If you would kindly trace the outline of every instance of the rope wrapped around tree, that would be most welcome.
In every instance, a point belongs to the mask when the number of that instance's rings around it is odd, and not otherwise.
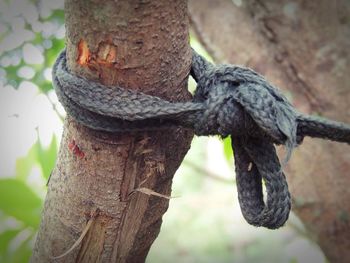
[[[113,86],[106,86],[72,74],[67,67],[65,49],[57,59],[53,69],[53,82],[58,98],[68,113],[78,122],[92,129],[110,132],[125,132],[166,129],[179,126],[193,130],[196,135],[218,135],[225,138],[230,135],[234,152],[239,203],[244,217],[249,224],[275,229],[284,225],[288,218],[291,207],[291,199],[284,173],[273,144],[286,146],[287,152],[284,163],[288,161],[294,148],[300,144],[305,136],[316,137],[341,142],[350,143],[350,125],[299,113],[279,90],[270,84],[262,76],[250,69],[232,65],[213,65],[193,50],[191,75],[198,84],[191,102],[173,102],[139,92]],[[264,203],[262,181],[265,182],[267,197]]]

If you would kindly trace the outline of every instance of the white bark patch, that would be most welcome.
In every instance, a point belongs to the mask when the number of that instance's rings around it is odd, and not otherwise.
[[[232,0],[233,3],[238,7],[240,7],[242,4],[242,0]]]
[[[283,9],[283,13],[289,18],[293,20],[297,20],[298,6],[298,4],[294,2],[290,2],[285,5],[284,5]]]
[[[248,166],[248,169],[246,169],[250,172],[252,169],[252,165],[253,165],[251,161]]]

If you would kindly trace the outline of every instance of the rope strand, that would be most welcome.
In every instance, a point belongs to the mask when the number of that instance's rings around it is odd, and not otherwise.
[[[304,115],[296,111],[283,94],[269,83],[262,76],[250,69],[231,65],[221,65],[215,66],[193,51],[191,74],[198,84],[192,102],[170,102],[157,97],[119,87],[103,85],[72,74],[67,67],[65,51],[61,52],[53,68],[53,83],[59,100],[65,108],[68,114],[80,123],[92,129],[111,132],[124,132],[166,129],[178,126],[193,129],[196,135],[219,135],[223,137],[231,135],[233,148],[235,152],[236,174],[239,201],[243,215],[249,224],[275,229],[283,226],[288,218],[291,207],[291,198],[288,190],[288,186],[273,144],[283,144],[287,149],[287,155],[284,164],[288,161],[294,148],[301,143],[304,136],[309,136],[350,143],[350,126],[346,124]],[[267,202],[263,200],[262,180],[266,182]]]

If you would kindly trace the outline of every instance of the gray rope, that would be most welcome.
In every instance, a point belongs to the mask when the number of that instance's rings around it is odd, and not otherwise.
[[[304,115],[296,111],[281,92],[271,85],[260,75],[250,69],[231,65],[222,65],[214,66],[193,50],[191,74],[198,84],[192,102],[171,102],[139,92],[112,86],[106,86],[72,74],[67,67],[65,50],[57,58],[53,71],[53,83],[59,99],[68,113],[78,122],[92,129],[110,132],[124,132],[166,129],[179,126],[195,130],[195,135],[219,135],[223,137],[231,135],[235,158],[236,174],[239,201],[243,215],[249,224],[273,229],[281,227],[288,218],[291,207],[291,200],[287,183],[273,144],[281,144],[286,146],[287,152],[284,162],[288,161],[294,147],[301,143],[305,136],[317,137],[342,142],[350,143],[350,126],[346,124]],[[265,181],[267,198],[265,203],[263,197],[262,180]]]

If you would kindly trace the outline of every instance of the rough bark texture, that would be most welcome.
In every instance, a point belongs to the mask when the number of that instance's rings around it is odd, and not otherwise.
[[[305,0],[289,1],[261,1],[255,0],[239,1],[223,0],[215,1],[205,0],[201,1],[189,0],[189,9],[194,30],[201,41],[216,61],[247,65],[265,75],[271,82],[285,90],[297,108],[306,113],[315,113],[341,121],[350,122],[349,104],[350,100],[350,52],[350,1],[309,1]],[[293,209],[299,216],[316,239],[331,262],[349,262],[350,256],[350,178],[349,174],[350,164],[350,146],[324,141],[306,139],[304,143],[294,154],[288,166],[287,176],[294,199]]]
[[[93,215],[92,224],[83,240],[71,253],[55,262],[143,262],[152,243],[158,234],[162,217],[168,206],[168,200],[133,191],[141,186],[165,195],[170,195],[172,178],[189,147],[192,133],[181,129],[158,132],[149,132],[129,134],[110,134],[93,131],[79,125],[69,117],[64,123],[64,132],[57,163],[50,181],[40,228],[35,246],[32,262],[52,262],[52,256],[59,256],[69,249],[79,237]],[[139,90],[175,101],[188,100],[187,81],[191,60],[188,38],[188,27],[187,4],[185,0],[165,1],[152,0],[148,1],[132,0],[106,1],[65,0],[67,54],[69,67],[78,74],[93,80],[112,85],[120,85],[126,88]]]

